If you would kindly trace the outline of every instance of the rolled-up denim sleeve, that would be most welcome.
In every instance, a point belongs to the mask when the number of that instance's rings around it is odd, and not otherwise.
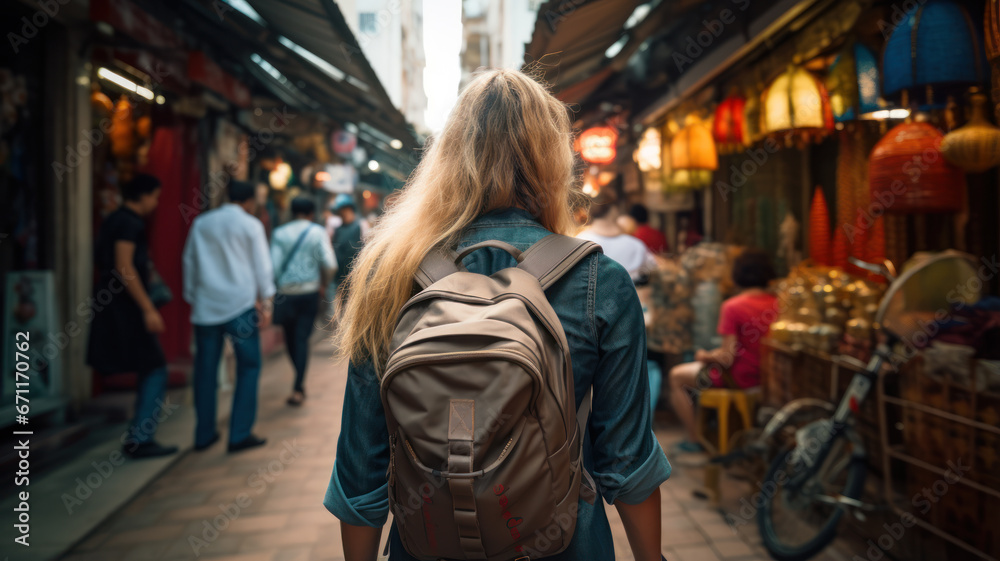
[[[598,264],[593,303],[593,320],[598,343],[597,364],[594,375],[593,405],[588,427],[594,463],[589,468],[601,495],[609,503],[619,500],[629,504],[637,504],[648,498],[659,485],[669,477],[671,468],[652,431],[645,330],[641,305],[629,274],[622,266],[602,255]]]
[[[356,366],[352,363],[349,367],[343,409],[341,428],[331,480],[324,499],[324,506],[339,519],[351,525],[379,527],[385,524],[389,512],[387,478],[386,473],[389,463],[389,449],[387,429],[376,377],[371,362]]]

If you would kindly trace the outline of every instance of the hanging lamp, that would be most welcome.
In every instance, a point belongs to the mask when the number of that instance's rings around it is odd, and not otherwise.
[[[806,140],[824,135],[833,129],[833,117],[826,88],[814,75],[801,67],[792,65],[771,83],[763,99],[763,128],[765,133],[770,134],[786,131],[799,132],[798,137]]]
[[[953,0],[927,0],[923,2],[915,2],[889,36],[883,55],[883,91],[886,96],[907,104],[905,93],[922,109],[943,107],[948,95],[962,92],[969,87],[983,84],[988,78],[984,59],[983,42],[979,28],[962,6]]]
[[[858,119],[867,114],[873,113],[881,108],[879,101],[881,93],[878,65],[875,54],[863,44],[856,42],[842,50],[835,60],[826,79],[826,86],[829,92],[831,110],[837,123]]]
[[[749,143],[745,123],[745,112],[746,100],[741,94],[734,94],[721,101],[716,110],[713,123],[713,136],[721,153],[729,153],[740,149]]]
[[[701,119],[694,115],[689,115],[685,120],[685,126],[674,137],[671,142],[671,164],[674,170],[686,170],[691,171],[700,170],[715,171],[718,167],[718,158],[714,140],[708,126]]]
[[[941,144],[941,152],[948,161],[966,172],[979,173],[1000,165],[1000,129],[989,121],[987,113],[987,96],[976,89],[971,96],[972,112],[971,117],[965,125],[945,135]]]
[[[941,153],[941,144],[944,136],[938,129],[926,122],[908,122],[898,125],[887,133],[875,146],[871,154],[869,164],[869,182],[872,201],[884,206],[885,212],[897,214],[939,212],[957,212],[963,208],[965,176],[961,170],[948,162]]]

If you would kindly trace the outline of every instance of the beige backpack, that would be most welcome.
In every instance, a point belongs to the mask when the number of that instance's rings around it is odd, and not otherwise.
[[[415,279],[422,289],[401,309],[379,385],[390,438],[389,501],[405,550],[418,559],[509,561],[545,557],[565,550],[575,530],[579,497],[593,501],[593,484],[582,465],[582,437],[590,402],[589,390],[580,413],[575,410],[574,382],[569,349],[561,323],[543,291],[589,254],[602,251],[599,244],[552,233],[522,253],[506,242],[488,241],[470,246],[457,255],[432,252],[424,261]],[[461,259],[486,245],[504,249],[517,259],[518,265],[488,276],[460,270]]]

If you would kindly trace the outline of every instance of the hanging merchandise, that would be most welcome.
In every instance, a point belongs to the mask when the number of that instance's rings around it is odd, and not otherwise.
[[[674,137],[671,142],[671,162],[674,170],[702,170],[713,171],[718,168],[718,160],[716,148],[709,128],[701,119],[694,115],[689,115],[685,120],[685,126]]]
[[[634,158],[641,172],[652,172],[657,171],[662,167],[661,152],[661,139],[659,130],[653,126],[645,130],[634,153]]]
[[[615,129],[605,126],[589,128],[577,137],[576,147],[583,160],[589,163],[598,165],[611,163],[615,160],[618,135]]]
[[[888,213],[959,212],[963,206],[965,183],[964,173],[943,158],[940,151],[943,134],[929,123],[902,123],[891,130],[876,145],[870,156],[870,189],[872,204],[878,203]]]
[[[923,2],[913,2],[902,21],[893,30],[885,46],[883,57],[883,91],[886,96],[900,101],[905,106],[908,102],[904,92],[922,108],[943,107],[948,94],[964,91],[968,87],[982,84],[988,79],[979,31],[966,10],[953,0],[927,0]]]
[[[809,222],[809,245],[810,257],[816,265],[827,266],[831,265],[831,246],[829,213],[827,204],[821,187],[817,186],[814,193],[810,209]]]
[[[96,111],[104,118],[111,116],[114,108],[114,105],[111,99],[101,91],[99,84],[96,82],[91,82],[91,95],[90,100],[92,109]]]
[[[859,119],[880,109],[879,99],[881,94],[880,89],[878,65],[875,54],[866,46],[856,42],[846,47],[836,58],[826,79],[826,86],[829,92],[831,109],[837,122],[841,122]]]
[[[664,184],[664,192],[674,192],[704,188],[711,183],[712,173],[718,166],[718,159],[714,141],[709,126],[696,115],[688,115],[685,120],[685,126],[675,133],[669,144],[669,156],[670,180]]]
[[[811,73],[801,67],[790,66],[788,70],[773,81],[765,94],[763,102],[763,128],[766,135],[784,131],[796,131],[796,136],[787,138],[807,141],[819,138],[833,130],[834,123],[828,94],[824,85]]]
[[[985,94],[977,90],[971,95],[972,114],[967,124],[960,128],[945,135],[941,145],[941,152],[948,161],[967,172],[974,173],[983,172],[1000,164],[1000,129],[989,121],[987,114],[987,100]]]
[[[111,140],[112,154],[118,159],[127,160],[134,155],[136,146],[135,131],[135,123],[133,119],[133,110],[126,96],[122,95],[117,103],[113,114],[111,128],[109,135]]]
[[[749,143],[744,122],[746,101],[742,95],[734,94],[722,101],[717,107],[713,124],[713,135],[720,152],[727,153],[737,151]]]

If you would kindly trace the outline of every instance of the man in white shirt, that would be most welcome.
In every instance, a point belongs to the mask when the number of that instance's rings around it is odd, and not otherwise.
[[[576,236],[597,243],[602,247],[604,254],[620,264],[627,270],[634,282],[642,280],[657,267],[656,259],[641,240],[623,232],[617,221],[620,212],[615,205],[614,197],[604,190],[591,201],[590,217],[592,221],[588,227]]]
[[[227,189],[230,202],[198,216],[192,226],[183,252],[184,298],[192,307],[191,321],[194,325],[196,348],[193,385],[197,418],[195,450],[205,450],[219,439],[216,423],[218,365],[222,354],[224,336],[228,335],[233,345],[236,357],[236,384],[230,421],[228,451],[233,452],[262,445],[266,440],[250,433],[256,417],[258,384],[261,362],[259,328],[270,324],[271,300],[275,292],[272,268],[264,226],[252,213],[256,206],[254,185],[231,180]]]
[[[274,267],[278,294],[275,300],[274,322],[283,328],[286,346],[296,372],[292,395],[288,398],[287,403],[294,406],[301,405],[305,398],[304,379],[309,353],[309,341],[321,301],[326,296],[321,289],[331,280],[337,265],[330,239],[326,235],[326,230],[312,221],[316,206],[311,198],[297,196],[291,203],[292,221],[274,230],[271,245],[271,256]]]

